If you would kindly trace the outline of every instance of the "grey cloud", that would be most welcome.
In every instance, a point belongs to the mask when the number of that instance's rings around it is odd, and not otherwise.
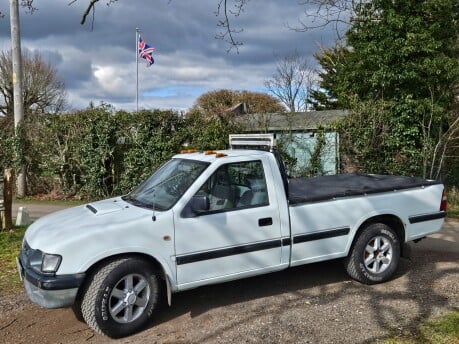
[[[47,62],[55,66],[59,65],[63,60],[63,59],[62,55],[55,51],[51,50],[42,50],[34,49],[36,50],[40,53],[41,57]]]
[[[335,34],[330,30],[298,33],[288,29],[287,23],[296,22],[305,8],[294,2],[267,0],[249,1],[245,11],[240,17],[231,19],[234,28],[244,28],[243,32],[236,34],[235,38],[244,42],[238,53],[226,53],[228,46],[225,42],[214,38],[218,32],[217,23],[219,18],[215,16],[218,0],[187,1],[183,0],[138,0],[134,1],[120,0],[108,7],[103,0],[97,4],[94,30],[90,31],[90,22],[82,27],[79,23],[87,1],[79,0],[70,7],[67,1],[37,0],[38,11],[32,15],[21,14],[21,30],[23,47],[39,50],[43,56],[56,66],[61,78],[65,81],[72,107],[87,107],[89,101],[104,101],[128,110],[134,109],[135,87],[135,28],[139,26],[147,43],[155,47],[155,65],[146,69],[143,62],[139,63],[139,77],[142,107],[176,108],[183,109],[192,105],[197,96],[196,92],[222,88],[259,90],[263,88],[263,81],[271,76],[275,68],[276,54],[282,56],[295,50],[307,57],[319,50],[318,45],[331,45]],[[0,41],[5,42],[10,41],[8,15],[5,10],[5,18],[0,19]]]

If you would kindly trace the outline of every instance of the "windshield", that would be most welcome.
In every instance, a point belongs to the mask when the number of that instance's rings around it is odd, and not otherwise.
[[[124,200],[136,205],[149,208],[154,208],[158,210],[166,210],[172,207],[199,176],[206,169],[209,164],[204,162],[184,159],[172,159],[163,165],[146,180],[128,195],[123,197]]]

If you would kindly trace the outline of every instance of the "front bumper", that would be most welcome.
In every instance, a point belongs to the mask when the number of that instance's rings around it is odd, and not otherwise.
[[[85,277],[85,273],[70,275],[51,275],[39,273],[31,268],[25,268],[20,259],[18,259],[17,263],[20,276],[24,281],[25,290],[29,299],[33,302],[45,308],[58,308],[71,306],[74,302],[79,288],[82,284]]]

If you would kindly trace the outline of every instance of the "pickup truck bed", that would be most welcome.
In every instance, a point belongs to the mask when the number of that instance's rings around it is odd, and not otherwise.
[[[341,197],[357,196],[361,195],[399,190],[433,185],[442,183],[438,181],[433,181],[411,177],[353,173],[355,174],[344,174],[306,178],[301,178],[289,179],[289,201],[290,205],[312,202],[323,201]]]

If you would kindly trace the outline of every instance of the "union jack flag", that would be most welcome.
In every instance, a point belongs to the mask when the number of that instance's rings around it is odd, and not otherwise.
[[[153,63],[154,65],[154,60],[152,54],[155,49],[147,44],[146,43],[143,38],[139,35],[138,48],[139,57],[144,58],[147,62],[147,67],[150,67]]]

